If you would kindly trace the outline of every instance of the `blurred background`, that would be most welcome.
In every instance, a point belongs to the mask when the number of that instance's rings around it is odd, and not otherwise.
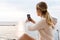
[[[39,19],[41,18],[37,17],[36,12],[36,5],[37,3],[42,1],[46,2],[48,6],[48,10],[51,15],[56,18],[57,18],[58,21],[56,27],[54,34],[55,36],[55,40],[58,40],[58,35],[57,28],[60,32],[60,26],[59,28],[60,24],[60,14],[59,16],[60,12],[60,0],[0,0],[0,24],[2,22],[13,22],[17,23],[16,26],[0,26],[0,36],[2,37],[11,38],[11,39],[15,38],[19,38],[24,32],[23,26],[24,28],[23,23],[25,22],[26,18],[26,14],[31,14],[31,17],[37,22],[41,20]],[[8,23],[8,24],[9,24],[10,23]]]

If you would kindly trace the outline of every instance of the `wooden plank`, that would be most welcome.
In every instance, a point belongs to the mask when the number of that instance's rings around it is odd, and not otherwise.
[[[22,34],[24,35],[20,38],[18,39],[21,40],[35,40],[35,39],[26,34]]]

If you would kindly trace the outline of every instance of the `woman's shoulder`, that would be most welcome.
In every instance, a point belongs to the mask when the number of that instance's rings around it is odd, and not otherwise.
[[[43,24],[47,21],[43,19],[44,20],[39,21],[38,24]]]

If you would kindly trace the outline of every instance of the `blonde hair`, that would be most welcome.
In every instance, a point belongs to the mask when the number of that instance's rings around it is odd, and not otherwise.
[[[39,2],[36,6],[37,10],[40,10],[42,12],[42,16],[47,19],[46,20],[46,21],[48,25],[52,25],[53,26],[52,18],[51,17],[47,10],[47,4],[44,2]]]

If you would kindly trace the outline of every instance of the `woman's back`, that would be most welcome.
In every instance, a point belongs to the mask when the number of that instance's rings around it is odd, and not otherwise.
[[[46,23],[46,20],[43,20],[39,23],[41,24],[37,26],[41,26],[40,27],[40,29],[38,30],[41,36],[42,40],[53,40],[53,28]],[[56,24],[57,22],[56,18],[51,18],[53,19],[53,23]],[[41,28],[42,28],[42,29],[41,30]],[[39,27],[38,27],[38,28],[39,28]]]

